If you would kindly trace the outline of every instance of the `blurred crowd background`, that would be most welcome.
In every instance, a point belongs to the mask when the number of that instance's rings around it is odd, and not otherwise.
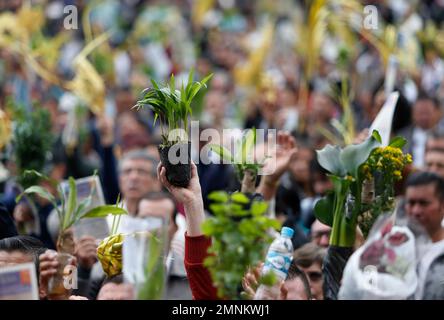
[[[400,94],[392,124],[393,134],[400,134],[408,139],[407,151],[412,152],[415,169],[435,164],[435,171],[444,171],[444,158],[432,164],[426,162],[426,145],[429,137],[442,138],[444,127],[442,112],[444,100],[444,0],[389,0],[383,1],[303,0],[198,0],[156,1],[152,0],[52,1],[0,0],[0,98],[2,137],[0,176],[2,200],[18,224],[30,218],[15,203],[15,182],[29,183],[22,175],[24,169],[37,169],[61,181],[70,176],[79,178],[92,175],[98,169],[107,203],[115,204],[119,193],[141,199],[141,195],[161,189],[155,174],[159,131],[149,110],[132,110],[143,89],[150,87],[150,78],[164,83],[172,73],[179,79],[184,79],[193,68],[196,81],[214,72],[209,88],[194,101],[193,118],[200,121],[200,129],[251,128],[289,130],[296,138],[299,152],[281,181],[275,202],[275,215],[298,230],[295,249],[308,240],[314,219],[313,203],[332,186],[315,159],[315,151],[328,143],[343,145],[353,142],[373,121],[387,97],[387,74],[395,69],[393,86]],[[239,186],[230,165],[199,164],[198,168],[206,209],[208,193],[215,190],[236,190]],[[146,176],[142,170],[133,176],[118,166],[129,153],[144,149],[154,160]],[[49,248],[55,248],[46,220],[52,207],[42,202],[39,211],[41,233],[37,235]],[[204,143],[193,146],[193,156],[197,156]],[[86,60],[78,58],[90,45]],[[365,9],[369,4],[377,11]]]

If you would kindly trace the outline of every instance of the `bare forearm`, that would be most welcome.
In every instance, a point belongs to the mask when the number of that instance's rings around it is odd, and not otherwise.
[[[201,226],[205,218],[203,203],[201,199],[188,203],[184,203],[184,207],[186,216],[187,230],[187,234],[192,237],[199,236],[203,235],[202,231]]]
[[[277,182],[268,180],[264,177],[261,181],[257,189],[257,193],[259,193],[263,195],[265,201],[269,201],[274,198],[276,194],[278,185]]]

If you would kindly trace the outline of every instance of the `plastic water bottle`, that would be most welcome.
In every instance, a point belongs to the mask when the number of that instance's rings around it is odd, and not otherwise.
[[[262,271],[262,275],[265,275],[272,271],[275,275],[277,280],[273,286],[268,286],[263,284],[258,287],[254,299],[257,300],[268,300],[279,299],[280,295],[280,288],[282,280],[285,280],[293,257],[293,247],[291,239],[294,233],[293,228],[283,227],[280,236],[274,240],[269,248],[265,262]]]

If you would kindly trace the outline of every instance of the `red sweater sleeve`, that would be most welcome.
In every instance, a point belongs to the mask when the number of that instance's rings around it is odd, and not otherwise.
[[[207,250],[211,244],[211,239],[205,236],[189,237],[185,232],[185,258],[184,263],[193,297],[196,300],[214,300],[218,299],[217,294],[217,289],[213,286],[211,276],[207,268],[202,264],[207,255]]]

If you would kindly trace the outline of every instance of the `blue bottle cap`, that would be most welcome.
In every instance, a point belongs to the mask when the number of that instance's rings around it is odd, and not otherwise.
[[[288,238],[292,238],[293,234],[294,234],[294,230],[291,228],[287,227],[283,227],[281,231],[281,235]]]

